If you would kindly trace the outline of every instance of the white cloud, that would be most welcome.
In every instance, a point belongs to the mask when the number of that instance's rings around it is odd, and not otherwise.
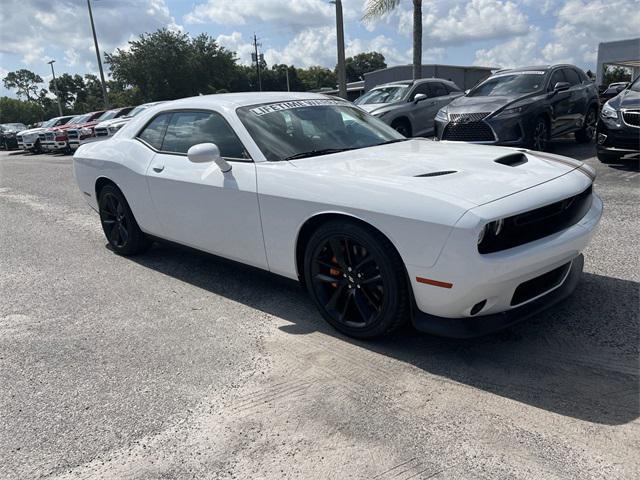
[[[189,24],[206,23],[216,23],[226,25],[244,25],[250,22],[267,22],[290,28],[295,28],[326,25],[335,20],[334,7],[324,0],[297,0],[293,1],[271,0],[209,0],[204,3],[198,4],[188,13],[184,17],[184,21]]]
[[[96,69],[94,49],[87,9],[85,3],[72,0],[2,0],[3,4],[0,10],[0,53],[18,55],[26,66],[41,65],[54,55],[54,47],[59,55],[63,51],[62,58],[56,59],[65,66],[71,67],[83,64],[93,64],[92,70]],[[171,16],[165,0],[139,0],[132,2],[114,0],[110,2],[96,2],[92,4],[96,29],[102,53],[111,52],[131,38],[141,33],[154,31],[165,26],[174,30],[181,28]]]
[[[544,62],[540,55],[539,41],[540,37],[540,33],[539,29],[532,27],[527,35],[516,37],[508,41],[489,49],[480,49],[476,51],[474,63],[476,65],[500,68],[509,68],[519,66],[538,64]]]
[[[247,65],[251,63],[251,55],[254,51],[254,48],[250,41],[244,39],[242,33],[235,31],[229,35],[220,35],[216,38],[216,42],[221,46],[223,46],[229,50],[236,52],[236,55],[240,63]]]

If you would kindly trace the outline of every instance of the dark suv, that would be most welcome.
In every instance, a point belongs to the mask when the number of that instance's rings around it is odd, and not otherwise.
[[[578,143],[587,143],[591,141],[595,132],[598,114],[598,93],[595,85],[581,69],[571,65],[551,65],[499,71],[472,89],[463,97],[457,98],[439,111],[435,119],[437,136],[442,140],[448,140],[518,146],[523,146],[537,150],[547,150],[551,138],[573,132]]]
[[[623,156],[632,155],[640,158],[640,76],[633,83],[615,97],[604,104],[597,127],[597,155],[602,163],[611,163],[620,160]]]

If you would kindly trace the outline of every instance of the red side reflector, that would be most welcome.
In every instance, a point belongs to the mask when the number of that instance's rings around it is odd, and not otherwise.
[[[421,277],[416,277],[417,282],[430,285],[449,289],[453,287],[453,284],[451,283],[434,280]]]

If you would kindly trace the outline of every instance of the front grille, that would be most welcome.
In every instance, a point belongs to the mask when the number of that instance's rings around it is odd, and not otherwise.
[[[69,140],[77,140],[79,137],[79,131],[76,129],[71,129],[67,131],[67,135]]]
[[[101,137],[108,136],[108,132],[107,128],[96,128],[95,130],[96,136]]]
[[[474,142],[488,142],[495,141],[495,137],[490,127],[484,121],[473,121],[468,123],[459,123],[453,122],[448,124],[445,128],[443,135],[443,140]]]
[[[566,229],[574,225],[584,217],[592,205],[592,186],[589,186],[586,190],[579,194],[555,203],[510,217],[504,219],[503,227],[499,235],[486,234],[478,246],[479,253],[486,254],[501,251],[531,242],[548,236]]]
[[[630,111],[631,110],[622,111],[622,115],[625,123],[630,126],[640,128],[640,110],[636,110]]]
[[[46,137],[45,133],[39,133],[38,136],[39,140],[44,141],[45,141]]]
[[[553,270],[521,284],[517,287],[511,301],[511,306],[519,305],[537,297],[559,286],[564,280],[571,265],[571,261]]]
[[[470,113],[466,114],[454,113],[449,114],[449,118],[451,122],[460,122],[465,123],[478,121],[482,120],[487,116],[488,116],[490,112],[480,112],[476,113]]]
[[[45,134],[45,140],[48,141],[53,141],[55,136],[55,134],[51,132]]]

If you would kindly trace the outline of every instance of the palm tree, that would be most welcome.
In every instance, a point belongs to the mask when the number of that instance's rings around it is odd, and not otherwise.
[[[422,63],[422,0],[412,0],[413,4],[413,78],[418,79],[422,77],[422,73],[421,69]],[[401,0],[368,0],[365,9],[363,20],[368,21],[382,16],[394,10],[399,4]]]

